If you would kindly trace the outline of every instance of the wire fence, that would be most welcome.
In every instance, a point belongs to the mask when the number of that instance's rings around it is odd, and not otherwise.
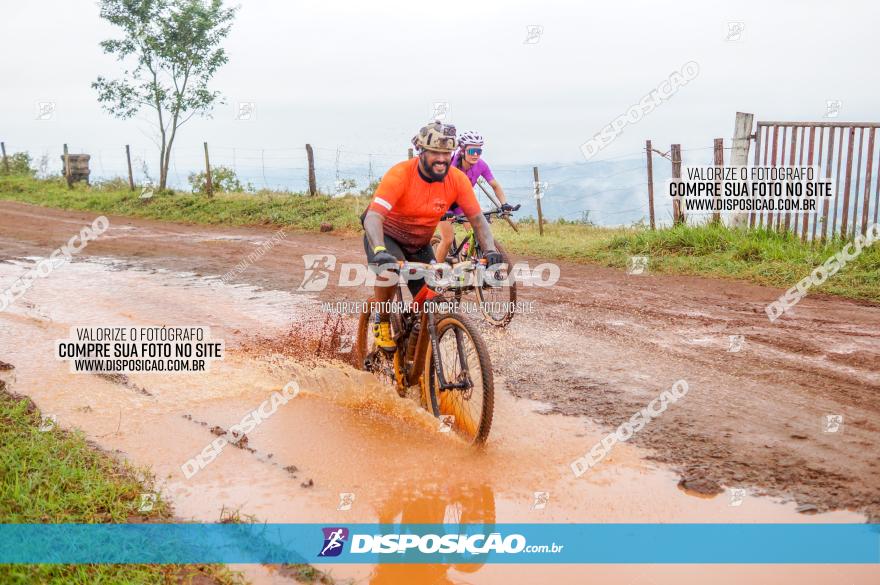
[[[612,225],[620,225],[646,221],[647,213],[644,151],[640,151],[588,162],[552,163],[540,167],[543,215],[545,219]],[[211,144],[209,149],[211,169],[223,167],[231,168],[241,183],[254,191],[267,190],[294,193],[308,192],[309,172],[305,147],[257,148]],[[390,167],[406,158],[406,154],[355,151],[343,147],[313,146],[315,172],[318,190],[330,195],[365,192]],[[535,185],[530,165],[490,165],[494,175],[503,188],[508,202],[522,206],[517,216],[524,218],[537,216]],[[98,146],[86,143],[69,143],[69,153],[90,154],[91,183],[129,177],[125,146],[114,147]],[[191,190],[190,177],[205,170],[204,148],[181,145],[173,148],[168,175],[168,187],[179,190]],[[9,153],[25,151],[30,154],[41,176],[63,173],[63,145],[7,145]],[[154,148],[131,148],[132,177],[136,185],[158,182],[158,151]],[[661,201],[656,207],[658,221],[672,223],[672,204]],[[485,209],[490,204],[487,199],[479,188],[477,193]],[[667,179],[661,170],[655,174],[655,182]],[[694,152],[711,151],[710,147],[689,150]]]

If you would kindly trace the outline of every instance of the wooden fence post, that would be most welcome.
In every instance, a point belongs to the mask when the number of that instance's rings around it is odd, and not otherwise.
[[[862,213],[861,234],[866,236],[867,232],[870,197],[870,186],[873,175],[873,156],[874,150],[875,128],[871,128],[868,141],[868,149],[864,199]]]
[[[723,168],[724,164],[723,159],[723,138],[716,138],[714,141],[714,166]],[[713,214],[713,223],[720,223],[721,219],[720,211],[715,211]],[[722,185],[720,181],[716,182],[716,187],[719,193],[721,192]]]
[[[205,165],[206,171],[206,190],[209,197],[213,197],[213,187],[211,169],[209,158],[208,143],[204,142]]]
[[[842,238],[846,239],[848,228],[848,218],[850,198],[850,194],[852,179],[852,168],[854,148],[855,127],[850,127],[848,143],[844,192],[841,217],[841,227],[840,234]]]
[[[543,237],[543,217],[542,213],[541,200],[543,196],[543,192],[541,191],[539,179],[539,171],[537,166],[533,166],[533,172],[535,184],[535,195],[537,207],[539,230],[539,234]]]
[[[732,167],[743,167],[747,166],[754,118],[754,114],[749,113],[737,112],[735,119],[735,125],[730,163]],[[730,221],[731,227],[748,227],[749,219],[749,213],[745,212],[739,212],[732,215]]]
[[[126,145],[125,147],[127,163],[130,188],[131,192],[135,190],[135,187],[133,179],[133,174],[131,161],[130,150],[130,146]]]
[[[5,145],[5,142],[0,142],[0,150],[2,150],[2,159],[4,168],[7,175],[10,171]]]
[[[826,179],[830,184],[832,173],[833,149],[834,145],[835,127],[829,127],[829,134],[827,156],[827,161],[825,167],[825,173]],[[821,242],[824,244],[829,234],[829,226],[828,222],[830,203],[827,198],[823,198],[823,213]],[[833,229],[831,233],[833,238]],[[819,154],[821,158],[821,151]]]
[[[314,156],[313,150],[311,144],[306,144],[306,148],[308,165],[308,171],[309,193],[312,197],[317,194],[316,179],[315,173]]]
[[[792,128],[789,166],[794,166],[798,143],[798,132],[799,128],[797,126],[793,126]],[[783,229],[786,234],[790,231],[792,216],[792,212],[788,211],[784,211],[784,220]],[[805,134],[805,127],[800,134],[801,140],[801,158],[803,155],[803,138]],[[793,225],[797,226],[797,217]],[[782,217],[780,214],[780,221],[782,221]],[[783,157],[783,165],[784,163],[784,155]]]
[[[756,167],[760,166],[761,160],[762,130],[762,126],[757,126],[755,130],[755,152],[753,160],[753,166]],[[755,228],[758,223],[763,221],[763,212],[759,214],[758,212],[753,210],[749,214],[749,219],[747,227],[751,229]],[[769,144],[769,127],[765,127],[768,128],[764,132],[764,137],[767,141],[764,145],[765,154],[764,157],[764,164],[766,165],[767,151]]]
[[[816,127],[811,127],[809,132],[808,153],[808,166],[813,166]],[[801,241],[806,243],[808,232],[810,214],[805,212],[803,215]],[[815,239],[816,225],[818,218],[818,211],[813,211],[813,239]],[[821,151],[822,140],[821,135],[825,129],[820,127],[820,143],[819,150]],[[821,153],[817,160],[816,168],[820,171]],[[803,148],[800,156],[803,157]]]
[[[653,164],[652,160],[653,156],[652,144],[651,140],[646,140],[647,173],[648,185],[649,214],[651,230],[655,230],[654,194],[653,168]]]
[[[72,188],[71,170],[70,167],[69,154],[68,145],[65,143],[63,146],[63,150],[65,170],[65,177],[69,188]]]
[[[670,149],[672,164],[672,180],[681,179],[681,144],[672,144]],[[673,216],[674,226],[685,222],[684,214],[681,209],[681,203],[679,199],[675,199],[673,202]]]
[[[873,223],[878,223],[878,213],[880,213],[880,169],[878,169],[875,191],[875,199],[874,208]]]

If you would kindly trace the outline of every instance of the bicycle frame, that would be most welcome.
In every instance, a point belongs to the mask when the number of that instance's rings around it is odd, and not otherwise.
[[[453,239],[450,248],[451,256],[458,258],[465,244],[470,244],[467,254],[463,260],[474,260],[479,256],[477,252],[479,244],[475,236],[473,229],[470,229],[463,241],[459,244],[454,232],[453,233]],[[510,221],[510,212],[504,212],[500,210],[482,213],[488,222],[491,223],[492,217],[496,216],[506,220],[515,228],[515,224]],[[459,218],[453,218],[453,224],[463,225],[469,222]],[[513,210],[519,209],[519,204]]]
[[[456,258],[456,264],[470,260],[476,263],[478,259],[478,243],[474,234],[473,230],[469,230],[467,236],[459,243],[454,233],[453,238],[451,243],[449,256]],[[460,291],[465,291],[474,289],[474,284],[455,287]],[[470,245],[463,259],[459,257],[465,245]]]
[[[450,249],[450,253],[453,257],[458,258],[463,248],[466,244],[470,244],[467,254],[464,260],[475,259],[477,255],[477,249],[478,243],[475,237],[473,230],[469,230],[467,235],[460,244],[453,232],[453,238]]]

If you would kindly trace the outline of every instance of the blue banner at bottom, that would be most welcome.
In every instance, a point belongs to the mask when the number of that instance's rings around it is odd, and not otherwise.
[[[393,525],[365,524],[328,525],[312,524],[0,524],[0,563],[311,563],[417,563],[624,564],[880,564],[880,524],[469,524],[455,525],[433,524]]]

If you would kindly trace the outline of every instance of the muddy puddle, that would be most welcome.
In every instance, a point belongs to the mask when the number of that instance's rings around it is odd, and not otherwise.
[[[93,259],[71,263],[41,280],[0,316],[0,358],[15,365],[13,390],[31,397],[44,413],[55,415],[58,426],[79,428],[105,449],[119,451],[135,465],[150,467],[179,517],[214,522],[230,510],[268,522],[316,522],[330,525],[360,522],[549,522],[862,522],[863,516],[844,511],[808,516],[795,512],[795,502],[781,502],[747,492],[703,498],[681,491],[676,475],[649,463],[643,450],[623,444],[584,477],[574,478],[569,465],[604,435],[585,418],[539,413],[546,405],[510,396],[500,375],[496,384],[496,414],[487,449],[477,452],[441,430],[436,420],[368,375],[342,363],[303,354],[309,331],[321,326],[320,302],[308,295],[262,290],[189,273],[158,270],[114,259]],[[226,357],[204,374],[131,374],[118,378],[70,373],[66,362],[54,359],[54,343],[77,325],[203,325],[226,344]],[[760,582],[808,583],[824,570],[805,567],[749,567],[662,567],[347,566],[321,566],[335,577],[366,583],[421,583],[604,582],[613,578],[628,584],[703,582],[738,583],[761,576]],[[296,381],[302,391],[248,434],[246,445],[226,446],[216,459],[187,479],[180,467],[216,439],[216,429],[227,429],[291,381]],[[0,263],[0,289],[9,286],[33,261],[24,259]],[[253,582],[292,582],[270,567],[245,567]],[[853,583],[869,583],[867,568],[847,569]]]

